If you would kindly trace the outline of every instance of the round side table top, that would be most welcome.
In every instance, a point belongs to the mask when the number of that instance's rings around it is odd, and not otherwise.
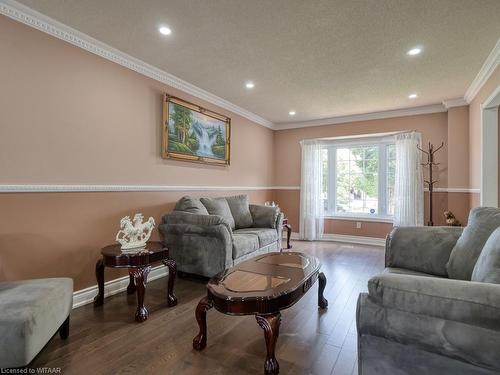
[[[122,250],[120,244],[109,245],[101,249],[101,252],[106,266],[115,267],[132,267],[145,266],[151,263],[168,258],[168,248],[158,241],[148,241],[145,248]]]
[[[101,254],[107,256],[120,256],[124,254],[134,256],[143,253],[149,253],[149,254],[157,252],[163,251],[167,248],[161,242],[157,241],[148,241],[145,247],[139,251],[138,248],[136,252],[134,249],[122,250],[120,244],[118,243],[111,245],[106,246],[101,249]]]

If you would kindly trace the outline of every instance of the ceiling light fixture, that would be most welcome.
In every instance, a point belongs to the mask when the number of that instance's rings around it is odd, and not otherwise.
[[[415,93],[411,94],[407,97],[410,99],[415,99],[419,96]]]
[[[420,54],[422,52],[422,48],[418,47],[417,47],[410,49],[407,53],[408,55],[413,56]]]
[[[159,32],[164,35],[170,35],[172,32],[170,28],[166,26],[163,26],[159,27]]]
[[[292,116],[293,116],[297,113],[296,112],[292,110],[293,111],[289,111],[289,115]]]
[[[249,89],[251,89],[255,87],[255,84],[253,82],[249,81],[250,82],[246,82],[245,87]]]

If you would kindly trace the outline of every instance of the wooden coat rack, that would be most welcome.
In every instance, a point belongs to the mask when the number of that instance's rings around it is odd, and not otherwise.
[[[427,163],[420,163],[424,167],[428,166],[429,170],[429,180],[423,180],[428,185],[429,193],[429,220],[427,224],[429,226],[434,226],[433,219],[433,186],[439,180],[433,180],[433,167],[438,165],[441,163],[434,163],[434,156],[444,145],[444,141],[438,148],[434,149],[434,145],[429,142],[428,147],[428,151],[424,150],[417,145],[417,148],[422,152],[427,155]]]

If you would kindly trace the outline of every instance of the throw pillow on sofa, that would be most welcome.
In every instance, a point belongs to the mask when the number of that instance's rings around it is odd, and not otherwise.
[[[251,205],[250,210],[252,215],[253,221],[252,227],[259,228],[276,228],[276,223],[280,210],[278,207],[268,206],[255,205]]]
[[[226,197],[227,202],[228,204],[237,229],[250,227],[253,223],[253,219],[249,207],[249,200],[247,195],[237,195],[239,196]]]
[[[486,242],[494,230],[500,226],[500,209],[491,207],[479,207],[471,210],[469,216],[468,224],[451,252],[450,258],[446,266],[449,278],[465,280],[471,280],[472,273],[476,263]]]
[[[208,211],[198,198],[194,198],[189,196],[184,196],[177,202],[174,211],[180,211],[187,212],[195,214],[208,215]]]
[[[223,217],[230,225],[231,229],[235,229],[235,222],[231,212],[230,208],[226,199],[224,198],[200,198],[201,203],[204,205],[209,214],[213,215],[217,215]]]
[[[500,284],[500,226],[491,234],[483,248],[472,273],[472,281]]]

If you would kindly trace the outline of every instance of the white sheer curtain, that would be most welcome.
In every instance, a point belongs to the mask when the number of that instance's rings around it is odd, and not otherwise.
[[[322,238],[324,227],[324,208],[322,198],[322,165],[321,150],[322,146],[320,140],[304,140],[300,142],[302,151],[301,174],[300,207],[300,219],[299,238],[305,240],[318,240]]]
[[[395,178],[395,198],[394,221],[394,226],[423,226],[424,220],[424,208],[423,175],[421,163],[421,154],[417,147],[421,142],[421,134],[417,132],[400,133],[395,136],[396,159]]]

